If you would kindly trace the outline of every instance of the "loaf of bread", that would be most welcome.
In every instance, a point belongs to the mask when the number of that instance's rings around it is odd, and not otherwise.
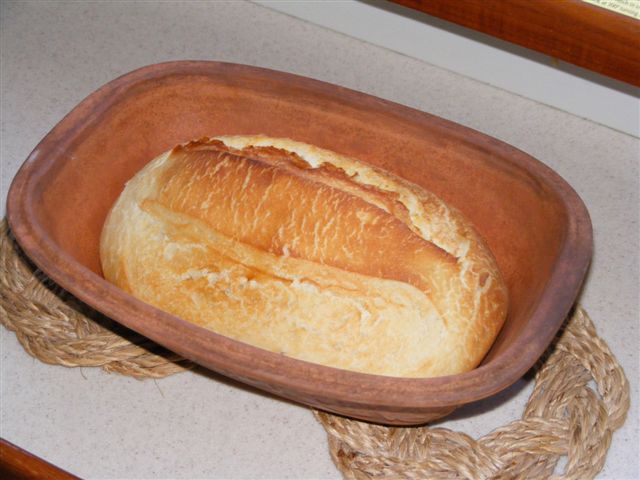
[[[490,250],[469,222],[459,212],[428,191],[366,163],[300,142],[261,136],[234,136],[198,140],[176,147],[153,160],[129,181],[108,216],[101,237],[100,254],[105,278],[143,301],[227,337],[302,360],[353,371],[400,377],[432,377],[464,372],[475,367],[489,349],[506,317],[508,292]]]

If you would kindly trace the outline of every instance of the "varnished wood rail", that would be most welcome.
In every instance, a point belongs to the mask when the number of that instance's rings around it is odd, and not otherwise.
[[[20,448],[4,439],[0,439],[0,478],[10,480],[33,480],[37,479],[58,480],[78,480],[78,477],[71,474]]]
[[[578,0],[389,0],[396,3],[454,23],[548,55],[552,57],[636,86],[640,86],[640,21],[630,17]]]

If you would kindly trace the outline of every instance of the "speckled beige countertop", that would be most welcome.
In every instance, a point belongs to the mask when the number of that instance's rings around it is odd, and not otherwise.
[[[359,90],[420,109],[476,129],[514,145],[551,166],[578,191],[591,213],[595,234],[595,258],[580,300],[627,372],[632,388],[632,407],[626,425],[614,435],[609,457],[600,478],[620,480],[638,478],[639,292],[639,144],[638,139],[403,56],[309,24],[247,2],[29,3],[1,2],[1,116],[2,213],[9,183],[33,147],[72,107],[103,83],[140,66],[173,59],[211,59],[262,66],[300,74]],[[1,436],[84,478],[254,478],[339,479],[328,455],[324,431],[306,408],[270,398],[214,375],[186,373],[157,381],[139,381],[93,369],[71,369],[43,364],[26,355],[11,332],[1,329]],[[523,380],[493,399],[463,408],[441,425],[477,436],[520,416],[532,384]]]

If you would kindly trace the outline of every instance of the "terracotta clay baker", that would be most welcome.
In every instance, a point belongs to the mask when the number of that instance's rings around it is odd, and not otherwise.
[[[43,139],[20,169],[9,192],[8,217],[14,235],[27,254],[47,275],[86,303],[133,330],[210,369],[284,397],[328,411],[386,424],[417,424],[442,416],[463,404],[485,398],[509,386],[531,368],[553,338],[575,300],[591,258],[592,234],[588,213],[578,195],[554,171],[519,150],[473,130],[409,108],[340,87],[289,74],[240,65],[212,62],[173,62],[146,67],[114,80],[84,100]],[[423,186],[466,214],[488,242],[508,285],[511,303],[508,319],[498,339],[480,367],[460,375],[427,379],[393,378],[343,371],[288,358],[217,335],[142,303],[105,281],[101,275],[97,246],[104,218],[128,179],[147,162],[178,143],[205,136],[251,133],[292,138],[370,162]]]

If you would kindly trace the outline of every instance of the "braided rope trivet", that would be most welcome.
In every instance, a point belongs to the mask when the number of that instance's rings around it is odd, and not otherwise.
[[[582,480],[594,477],[603,467],[613,432],[623,424],[629,407],[629,386],[623,371],[606,344],[597,336],[593,324],[584,310],[578,307],[572,314],[536,375],[536,383],[521,420],[516,420],[476,440],[465,434],[443,428],[417,427],[392,428],[358,421],[322,412],[313,412],[328,432],[329,447],[333,460],[346,479],[476,479],[557,478]],[[189,366],[184,360],[90,309],[56,286],[32,266],[19,249],[3,221],[0,230],[0,311],[3,325],[14,332],[27,352],[44,362],[69,366],[100,366],[106,370],[139,377],[161,377],[182,371]],[[554,476],[556,466],[563,455],[567,458],[563,474]],[[589,386],[593,380],[598,392]]]

